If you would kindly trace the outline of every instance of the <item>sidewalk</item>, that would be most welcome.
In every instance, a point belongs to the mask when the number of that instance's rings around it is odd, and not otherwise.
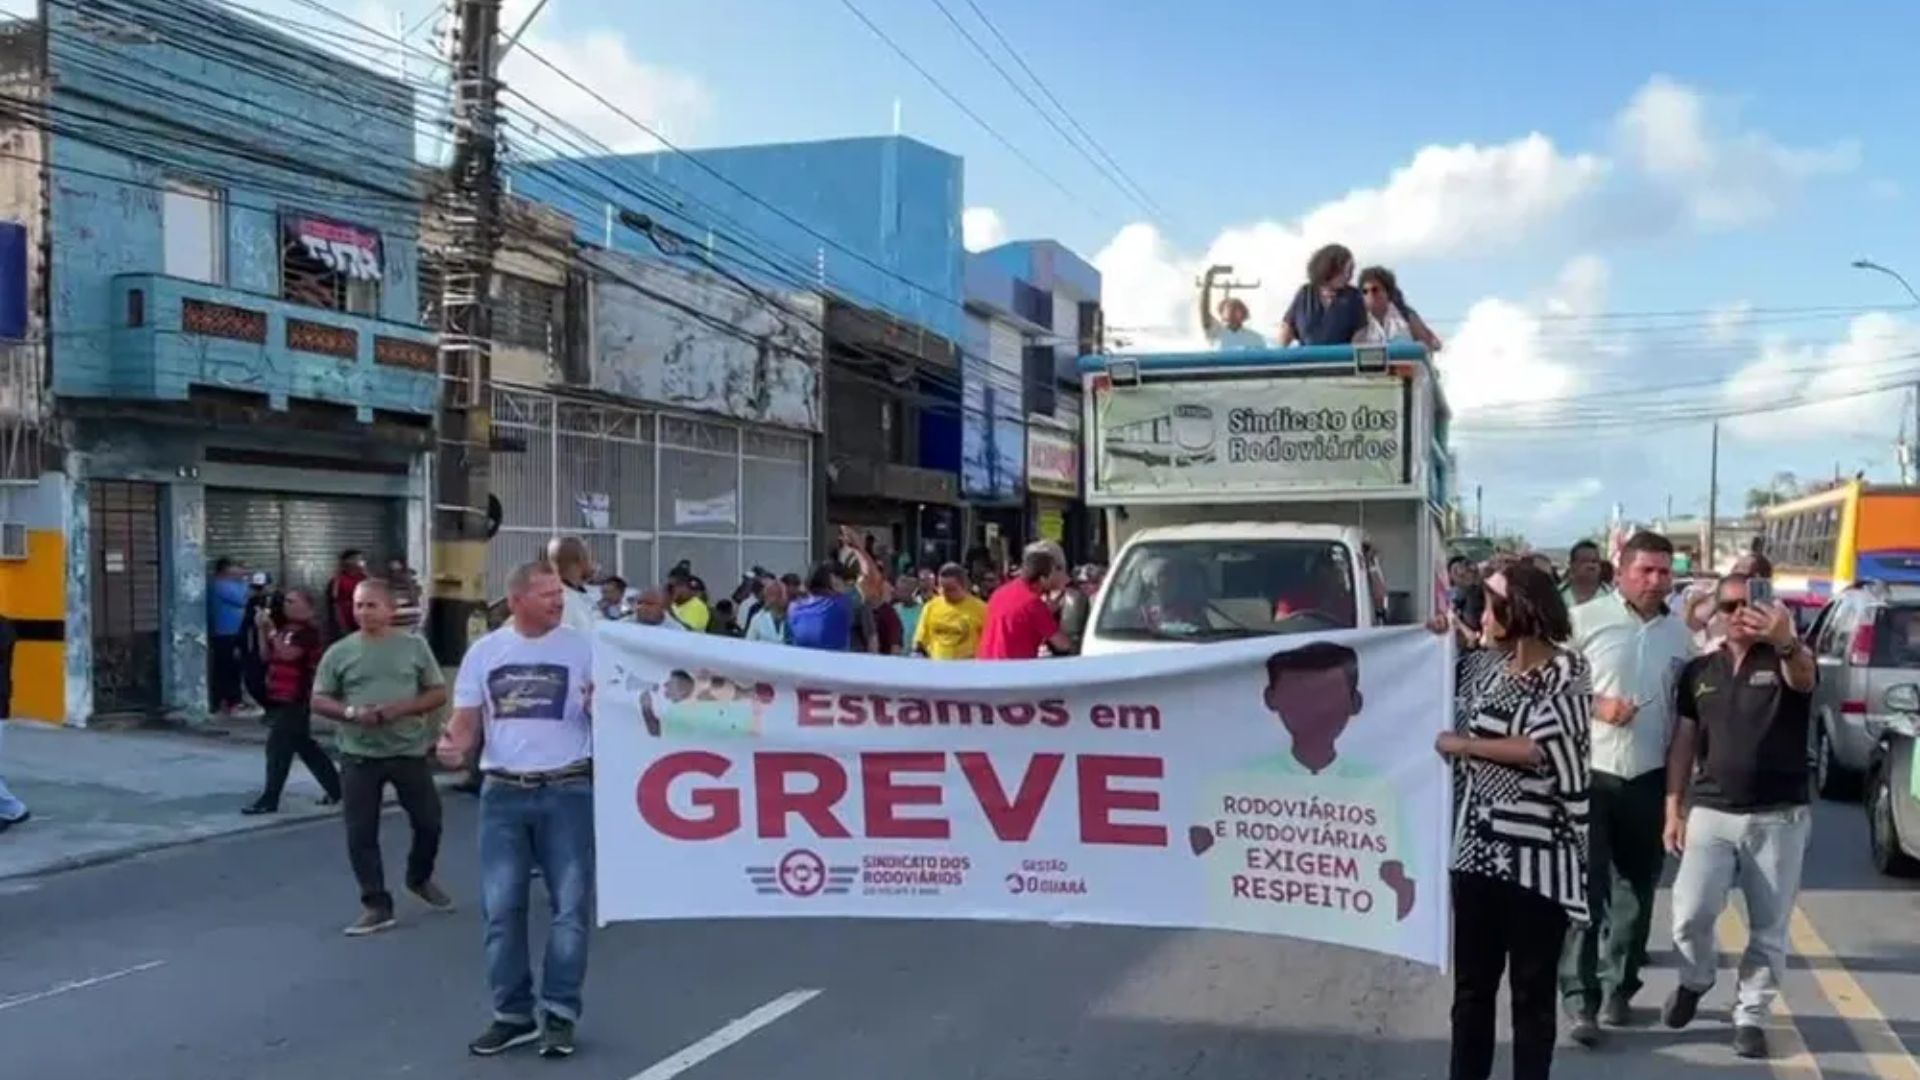
[[[85,730],[9,722],[0,736],[0,775],[33,812],[31,821],[0,834],[0,879],[45,873],[119,859],[161,848],[336,815],[338,809],[316,806],[322,790],[297,761],[277,814],[246,817],[238,812],[257,795],[263,783],[264,757],[261,742],[251,738],[226,740],[176,732]]]

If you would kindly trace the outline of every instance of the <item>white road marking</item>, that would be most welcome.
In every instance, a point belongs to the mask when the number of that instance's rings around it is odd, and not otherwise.
[[[154,960],[128,968],[88,978],[61,983],[45,990],[0,1000],[0,1012],[56,996],[91,987],[157,968],[165,964],[164,960]]]
[[[631,1080],[671,1080],[801,1007],[823,992],[819,989],[795,989],[732,1021],[703,1038],[635,1075]]]

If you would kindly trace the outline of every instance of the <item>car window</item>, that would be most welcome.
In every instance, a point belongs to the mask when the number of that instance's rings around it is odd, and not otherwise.
[[[1832,604],[1816,648],[1819,655],[1838,658],[1843,655],[1852,631],[1856,606],[1852,598],[1844,598]]]
[[[1881,668],[1920,669],[1920,604],[1898,604],[1883,607],[1879,610],[1875,630],[1872,666]]]
[[[1193,641],[1353,627],[1357,622],[1351,552],[1344,544],[1321,541],[1248,539],[1148,542],[1131,547],[1104,587],[1106,598],[1095,631],[1100,636]]]

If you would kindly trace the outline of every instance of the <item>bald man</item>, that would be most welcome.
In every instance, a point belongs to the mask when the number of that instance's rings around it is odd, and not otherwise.
[[[547,548],[547,562],[560,578],[563,586],[563,607],[562,624],[592,639],[596,619],[593,601],[586,587],[595,570],[593,557],[583,540],[576,536],[552,538]]]
[[[665,591],[657,587],[650,587],[640,592],[635,603],[634,620],[643,625],[685,630],[685,626],[677,620],[669,618],[667,613],[668,601]]]

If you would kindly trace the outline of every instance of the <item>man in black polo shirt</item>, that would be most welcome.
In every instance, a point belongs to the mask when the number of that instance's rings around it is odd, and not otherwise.
[[[1684,1027],[1694,1016],[1701,997],[1713,984],[1717,968],[1716,922],[1725,907],[1730,886],[1739,885],[1747,905],[1749,941],[1738,968],[1734,1048],[1741,1057],[1766,1057],[1763,1023],[1785,966],[1789,922],[1795,903],[1811,824],[1808,743],[1810,701],[1816,678],[1814,658],[1795,635],[1791,616],[1779,605],[1750,605],[1748,576],[1734,573],[1719,583],[1716,608],[1727,625],[1727,637],[1716,649],[1688,663],[1678,687],[1678,719],[1668,757],[1665,845],[1682,859],[1672,892],[1674,938],[1679,956],[1679,986],[1666,1003],[1663,1019],[1670,1028]],[[1686,806],[1688,779],[1692,779],[1691,810]]]

